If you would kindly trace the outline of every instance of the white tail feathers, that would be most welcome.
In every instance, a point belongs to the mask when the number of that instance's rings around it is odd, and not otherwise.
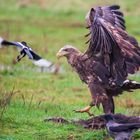
[[[123,83],[123,88],[129,90],[140,89],[140,83],[137,83],[139,82],[129,80],[125,80]]]
[[[136,84],[140,84],[138,82],[129,80],[128,79],[124,81],[123,84],[129,83]]]
[[[0,38],[0,48],[4,47],[2,45],[2,43],[4,39],[1,37]]]
[[[125,84],[130,82],[130,80],[126,80],[122,83]]]
[[[40,60],[35,61],[37,60],[33,60],[33,63],[39,67],[48,67],[52,66],[52,63],[51,62],[44,59],[40,59]]]

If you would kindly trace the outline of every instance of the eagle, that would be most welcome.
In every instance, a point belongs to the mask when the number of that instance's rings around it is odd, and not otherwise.
[[[58,51],[57,56],[59,58],[65,56],[68,62],[72,67],[78,74],[80,78],[88,87],[91,93],[92,99],[90,105],[84,108],[79,110],[74,110],[77,112],[82,112],[80,113],[86,112],[90,115],[92,115],[90,112],[91,107],[95,106],[99,107],[102,103],[104,113],[107,114],[114,113],[115,109],[113,97],[123,93],[123,91],[128,91],[130,92],[136,89],[140,88],[140,84],[136,82],[127,79],[128,74],[133,74],[139,70],[140,62],[140,49],[137,42],[135,38],[129,35],[126,31],[125,22],[123,14],[120,10],[120,6],[116,5],[107,6],[92,8],[90,10],[86,16],[87,25],[90,32],[85,36],[89,38],[87,42],[88,46],[87,50],[83,53],[76,48],[70,45],[66,45]]]

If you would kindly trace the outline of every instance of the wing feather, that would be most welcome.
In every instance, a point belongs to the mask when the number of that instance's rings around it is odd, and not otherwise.
[[[128,35],[126,31],[120,30],[122,29],[115,30],[114,26],[113,28],[114,29],[109,31],[113,33],[112,34],[116,39],[116,41],[119,45],[123,54],[123,56],[125,59],[125,61],[127,65],[127,70],[128,74],[129,72],[130,65],[133,65],[133,73],[134,73],[139,69],[140,65],[140,46],[139,48],[138,43],[135,38],[132,37]],[[132,70],[131,73],[132,75]]]
[[[110,6],[106,6],[113,10],[116,10],[120,8],[120,6],[118,5],[114,5]]]
[[[125,30],[125,21],[123,15],[123,13],[118,9],[121,8],[117,5],[112,5],[114,6],[110,6],[98,7],[94,9],[92,8],[89,14],[90,26],[90,34],[89,45],[88,50],[84,53],[86,54],[90,57],[95,56],[100,56],[103,60],[104,64],[108,69],[110,71],[111,75],[116,83],[116,84],[121,85],[124,80],[125,80],[128,73],[133,73],[137,71],[140,65],[140,49],[137,42],[135,38],[129,36]]]
[[[119,17],[120,16],[123,21],[124,21],[123,17],[122,19],[123,13],[117,10],[111,10],[115,15]]]

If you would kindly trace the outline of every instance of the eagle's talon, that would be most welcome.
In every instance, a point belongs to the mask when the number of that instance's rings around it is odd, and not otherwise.
[[[86,113],[84,112],[88,113],[89,116],[94,116],[94,114],[90,113],[91,106],[88,106],[83,109],[77,110],[73,110],[74,112],[79,113]]]

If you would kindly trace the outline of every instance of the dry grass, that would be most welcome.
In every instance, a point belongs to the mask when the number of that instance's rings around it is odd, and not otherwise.
[[[1,91],[0,98],[0,109],[1,107],[0,111],[1,109],[0,115],[0,119],[1,121],[4,114],[4,112],[5,112],[7,107],[9,106],[12,99],[15,94],[19,92],[20,91],[15,91],[15,85],[12,90],[10,92],[6,92],[6,90],[3,94],[2,92],[4,91]]]

